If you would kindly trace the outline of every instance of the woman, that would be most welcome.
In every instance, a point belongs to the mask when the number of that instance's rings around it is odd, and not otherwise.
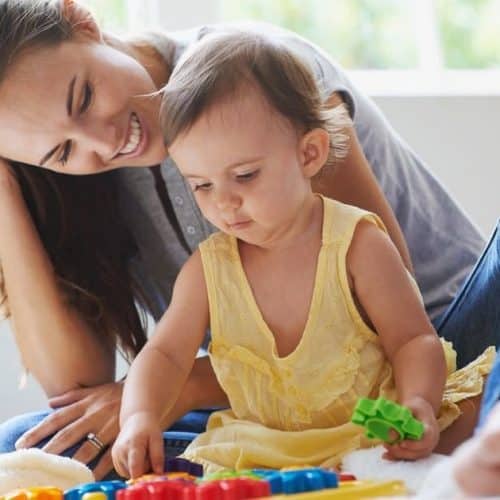
[[[133,301],[138,300],[156,320],[169,303],[172,283],[183,261],[213,229],[203,220],[188,189],[166,154],[158,122],[159,98],[153,93],[164,85],[180,54],[208,33],[223,27],[207,27],[169,36],[148,34],[139,40],[119,40],[101,32],[89,12],[71,0],[50,3],[25,0],[0,0],[0,156],[6,160],[0,170],[0,251],[7,302],[24,366],[36,377],[48,395],[51,406],[59,408],[20,439],[16,446],[31,446],[55,433],[45,449],[58,454],[75,444],[78,449],[74,457],[87,463],[100,455],[94,472],[99,479],[112,468],[109,453],[102,447],[111,444],[118,433],[117,416],[122,386],[114,380],[114,352],[117,345],[131,357],[138,352],[146,340]],[[346,101],[356,126],[345,132],[350,135],[350,148],[346,160],[316,180],[316,191],[380,214],[406,265],[415,270],[429,316],[437,322],[478,257],[484,242],[471,224],[407,146],[396,135],[373,104],[350,83],[343,72],[318,49],[295,35],[267,26],[253,27],[285,41],[312,67],[329,107]],[[199,359],[174,412],[165,418],[165,428],[190,409],[225,404],[225,398],[206,358]],[[12,447],[16,437],[42,418],[38,415],[5,423],[0,440],[3,452]],[[492,342],[485,329],[479,343],[472,339],[459,350],[464,362]],[[150,167],[118,170],[97,176],[75,177],[60,174],[102,173],[123,166]],[[467,318],[460,316],[460,323],[467,333]],[[473,318],[487,316],[475,312]]]

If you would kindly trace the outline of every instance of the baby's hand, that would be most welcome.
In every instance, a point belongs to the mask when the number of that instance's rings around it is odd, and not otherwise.
[[[157,474],[162,474],[164,465],[163,433],[157,418],[149,413],[142,412],[131,415],[124,423],[112,449],[112,453],[113,463],[117,472],[124,477],[136,478],[151,471]]]
[[[439,441],[440,433],[436,417],[433,408],[428,402],[421,398],[416,398],[403,404],[410,409],[414,417],[420,420],[424,425],[424,433],[421,439],[417,440],[406,440],[400,441],[394,444],[385,444],[386,451],[382,457],[391,460],[414,460],[426,457],[432,453]]]

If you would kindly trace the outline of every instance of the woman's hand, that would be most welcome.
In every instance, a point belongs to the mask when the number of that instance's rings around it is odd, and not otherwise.
[[[421,398],[415,398],[414,400],[402,403],[411,410],[414,417],[423,422],[424,426],[424,433],[421,439],[417,440],[405,440],[392,444],[385,444],[386,451],[382,457],[391,460],[415,460],[429,456],[438,444],[440,433],[436,417],[432,405],[428,402]]]
[[[157,416],[150,412],[139,412],[131,415],[125,420],[119,435],[112,449],[112,457],[115,468],[120,475],[124,477],[136,478],[151,471],[157,474],[162,474],[164,467],[164,454],[162,430]]]
[[[16,443],[16,448],[26,448],[34,446],[49,436],[54,435],[43,449],[48,452],[58,454],[84,440],[85,440],[73,457],[86,464],[93,460],[100,451],[89,441],[84,439],[90,433],[94,433],[105,446],[111,447],[119,433],[119,414],[124,382],[114,382],[90,388],[72,390],[60,396],[49,399],[49,404],[56,411],[23,435]],[[170,427],[174,422],[188,412],[196,408],[228,405],[227,398],[217,381],[208,357],[197,359],[180,396],[169,413],[164,416],[159,425],[164,429]],[[109,447],[93,470],[97,481],[102,479],[114,468]]]
[[[55,411],[21,437],[16,444],[16,448],[30,448],[49,436],[54,435],[42,449],[50,453],[59,454],[82,440],[86,440],[72,457],[88,465],[101,451],[91,442],[85,439],[89,433],[94,433],[105,446],[109,447],[102,456],[94,469],[94,474],[97,481],[101,479],[112,470],[111,447],[119,432],[119,412],[123,388],[123,382],[114,382],[90,388],[77,389],[49,400],[50,405]]]

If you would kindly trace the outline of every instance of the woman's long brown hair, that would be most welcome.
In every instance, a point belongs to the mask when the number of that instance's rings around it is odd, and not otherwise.
[[[127,269],[128,260],[136,250],[133,239],[118,209],[116,171],[90,176],[70,176],[15,162],[10,163],[21,187],[24,198],[44,246],[53,264],[61,289],[69,304],[80,312],[81,316],[103,338],[103,342],[118,346],[129,359],[139,352],[146,340],[144,316],[136,309],[136,301],[140,300],[138,291]],[[20,52],[28,48],[47,45],[55,45],[71,38],[73,28],[61,14],[62,2],[42,0],[0,0],[0,83],[7,76],[9,65]],[[8,310],[8,295],[1,281],[1,291]]]

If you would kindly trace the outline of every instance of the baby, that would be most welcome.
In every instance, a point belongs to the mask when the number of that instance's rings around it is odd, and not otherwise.
[[[346,152],[350,121],[343,107],[329,109],[321,98],[309,69],[284,46],[253,33],[231,33],[208,36],[177,65],[163,94],[162,125],[168,150],[191,188],[203,215],[221,231],[205,241],[186,263],[178,276],[171,303],[152,338],[134,361],[126,381],[121,412],[121,431],[113,449],[114,467],[125,476],[137,477],[151,468],[160,474],[164,460],[161,423],[178,397],[208,328],[211,333],[210,355],[215,373],[229,400],[230,409],[213,413],[204,432],[186,450],[185,457],[205,465],[208,471],[224,468],[282,467],[306,464],[335,467],[347,452],[372,445],[349,419],[359,397],[385,397],[405,404],[426,427],[422,439],[387,445],[387,459],[416,459],[437,451],[448,452],[471,434],[476,418],[474,400],[480,397],[484,378],[491,366],[493,348],[461,371],[447,370],[446,358],[452,359],[451,346],[442,344],[426,315],[417,287],[377,215],[314,194],[310,181],[324,169],[342,168],[341,159]]]

